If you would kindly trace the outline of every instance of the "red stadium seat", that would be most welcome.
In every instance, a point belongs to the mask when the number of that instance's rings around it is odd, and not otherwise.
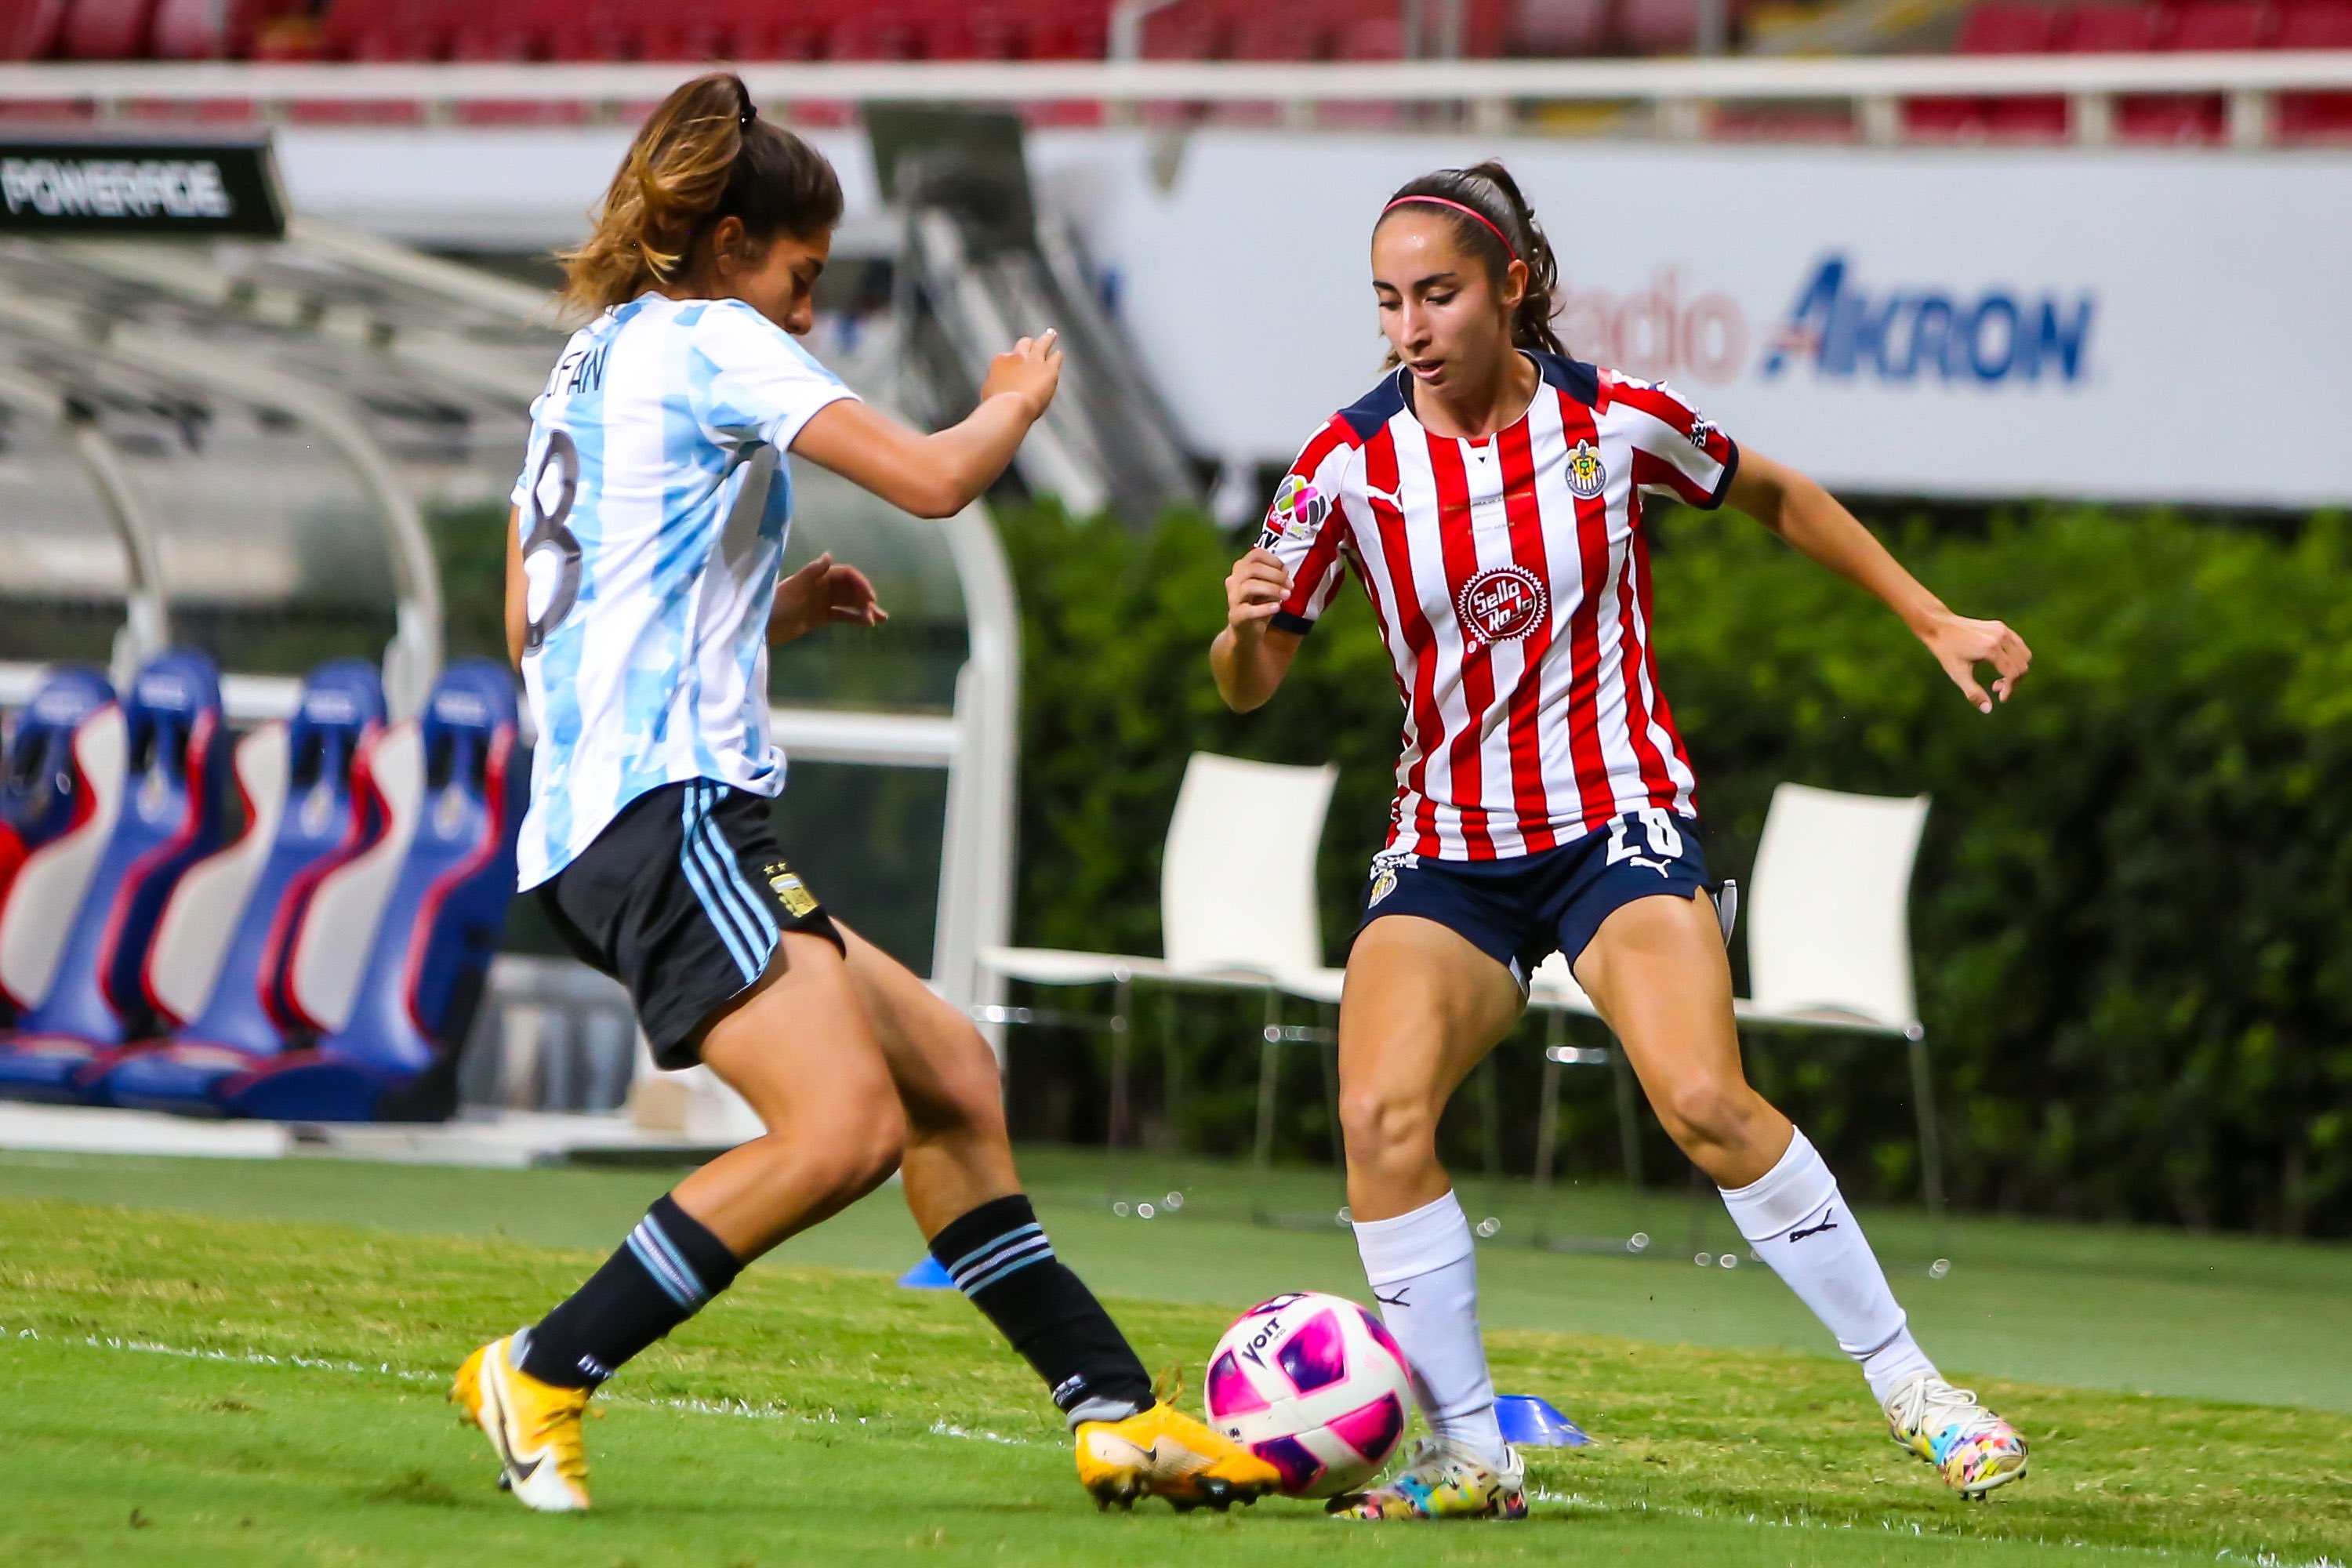
[[[2352,49],[2352,4],[2345,0],[2305,0],[2282,9],[2272,47],[2294,49]],[[2352,141],[2352,92],[2281,93],[2277,106],[2278,131],[2283,138],[2299,141]]]
[[[92,60],[125,59],[144,57],[154,0],[74,0],[60,39],[59,53],[66,58]]]
[[[893,61],[920,58],[922,30],[913,6],[888,4],[884,0],[869,0],[865,4],[845,9],[838,15],[827,38],[826,57],[836,61]]]
[[[2161,47],[2164,14],[2154,6],[2092,5],[2074,7],[2058,24],[2054,41],[2057,51],[2071,53],[2133,53],[2152,51]]]
[[[247,0],[233,0],[226,5],[218,0],[158,0],[153,9],[149,39],[150,52],[157,58],[187,59],[244,58],[254,50],[257,32],[265,23],[294,19],[284,15],[285,7],[268,8]]]
[[[1402,21],[1394,16],[1371,16],[1354,18],[1340,25],[1334,40],[1334,58],[1354,61],[1385,61],[1404,58],[1404,41]]]
[[[1182,0],[1145,18],[1142,54],[1150,58],[1206,59],[1225,58],[1229,52],[1233,24],[1224,8],[1210,0]]]
[[[2269,6],[2255,0],[2196,0],[2175,9],[2171,29],[2164,47],[2172,51],[2248,50],[2267,46],[2275,30],[2276,17]]]
[[[1644,55],[1676,55],[1695,52],[1700,29],[1698,0],[1624,0],[1617,20],[1618,41],[1633,53]]]
[[[2066,107],[2062,98],[1965,98],[1908,100],[1904,108],[1909,133],[1926,139],[2044,140],[2063,137],[2067,123]],[[2054,47],[2059,15],[2050,6],[2016,0],[1983,0],[1965,16],[1955,43],[1956,52],[1971,57],[2046,53]]]
[[[2162,46],[2169,51],[2249,50],[2267,43],[2276,20],[2267,6],[2251,0],[2195,0],[2172,11]],[[2130,97],[2118,103],[2117,128],[2126,139],[2208,142],[2222,139],[2227,116],[2222,98],[2215,93]]]
[[[1242,17],[1234,30],[1229,53],[1235,59],[1279,62],[1302,62],[1326,58],[1331,49],[1330,29],[1316,16],[1292,9],[1270,7]]]
[[[1611,0],[1517,0],[1504,46],[1511,55],[1536,58],[1577,58],[1601,54],[1610,35]]]
[[[0,59],[21,60],[47,58],[55,51],[67,18],[68,0],[0,0]]]
[[[1956,41],[1955,51],[1965,56],[2032,54],[2050,52],[2054,46],[2058,13],[2047,5],[2008,0],[1985,0],[1972,8],[1964,19]]]
[[[1064,4],[1034,7],[1031,18],[1028,40],[1029,57],[1040,59],[1099,59],[1108,56],[1108,5],[1101,0],[1064,0]]]

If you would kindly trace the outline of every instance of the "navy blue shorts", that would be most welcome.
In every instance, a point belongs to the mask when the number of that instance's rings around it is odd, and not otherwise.
[[[1625,815],[1601,829],[1549,850],[1496,860],[1442,860],[1396,849],[1382,851],[1372,862],[1362,923],[1392,914],[1429,919],[1456,932],[1508,968],[1524,990],[1535,967],[1556,949],[1573,963],[1605,920],[1623,904],[1662,893],[1686,899],[1708,885],[1696,820],[1655,807]]]

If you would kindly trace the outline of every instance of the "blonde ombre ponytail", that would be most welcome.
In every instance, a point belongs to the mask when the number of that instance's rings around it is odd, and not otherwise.
[[[583,245],[558,256],[566,275],[561,299],[565,310],[593,315],[690,271],[696,249],[719,218],[736,216],[754,241],[769,241],[782,234],[806,238],[837,225],[843,210],[842,188],[829,163],[797,135],[760,119],[741,79],[724,72],[706,75],[676,88],[641,128],[606,192],[593,232]]]

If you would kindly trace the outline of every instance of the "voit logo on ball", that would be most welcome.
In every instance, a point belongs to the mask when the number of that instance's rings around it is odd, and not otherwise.
[[[1459,622],[1473,646],[1517,640],[1529,635],[1544,621],[1549,606],[1547,586],[1533,571],[1515,563],[1483,570],[1466,582],[1457,595],[1455,606]]]

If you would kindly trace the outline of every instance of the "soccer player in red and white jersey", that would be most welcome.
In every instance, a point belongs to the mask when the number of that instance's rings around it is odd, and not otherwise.
[[[1331,1506],[1363,1519],[1524,1515],[1523,1468],[1500,1435],[1477,1321],[1472,1233],[1436,1153],[1434,1131],[1450,1094],[1520,1016],[1529,972],[1557,949],[1613,1029],[1665,1129],[1717,1185],[1740,1231],[1858,1362],[1897,1439],[1971,1497],[2021,1476],[2026,1446],[2012,1427],[1942,1378],[1918,1345],[1833,1177],[1808,1140],[1745,1081],[1734,1023],[1731,978],[1699,851],[1693,772],[1657,676],[1643,511],[1645,492],[1710,509],[1728,503],[1886,603],[1981,711],[2008,700],[2032,656],[2004,624],[1958,616],[1920,584],[1819,483],[1733,440],[1666,387],[1570,359],[1549,326],[1557,261],[1508,173],[1492,163],[1412,180],[1382,210],[1372,231],[1372,284],[1394,368],[1310,439],[1276,493],[1258,542],[1228,577],[1229,624],[1211,650],[1219,691],[1239,711],[1268,701],[1349,566],[1362,581],[1393,663],[1405,723],[1388,846],[1375,858],[1339,1015],[1340,1100],[1351,1215],[1370,1282],[1410,1363],[1431,1435],[1390,1483]]]

